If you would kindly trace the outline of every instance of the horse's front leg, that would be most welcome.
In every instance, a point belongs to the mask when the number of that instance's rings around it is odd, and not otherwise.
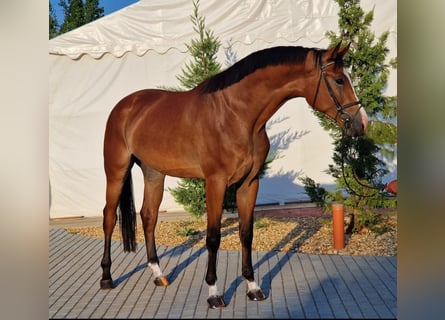
[[[143,225],[147,256],[148,267],[152,270],[154,277],[154,284],[157,286],[167,286],[170,284],[164,275],[159,265],[159,259],[157,255],[155,236],[155,230],[158,218],[159,208],[163,196],[164,188],[164,182],[165,176],[157,171],[146,166],[142,162],[141,166],[144,176],[144,196],[142,208],[140,212],[142,223]]]
[[[266,299],[266,297],[262,290],[254,279],[254,273],[252,263],[252,252],[253,230],[253,213],[259,185],[259,181],[256,177],[251,183],[245,182],[237,189],[237,203],[239,218],[239,234],[242,247],[242,275],[247,282],[248,290],[247,295],[250,300],[259,301]]]
[[[208,253],[208,262],[206,276],[205,278],[206,282],[209,286],[209,296],[207,300],[209,308],[221,308],[226,306],[222,296],[219,292],[216,285],[217,277],[216,273],[217,263],[217,256],[221,238],[221,229],[222,207],[226,186],[223,180],[213,179],[206,179],[206,198],[207,220],[207,228],[206,245]]]

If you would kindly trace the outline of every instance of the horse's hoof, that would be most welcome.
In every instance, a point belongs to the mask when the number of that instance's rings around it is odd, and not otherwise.
[[[112,289],[116,287],[114,285],[112,279],[107,279],[105,280],[101,280],[100,283],[100,288],[103,289]]]
[[[222,297],[223,296],[211,296],[207,299],[208,307],[211,309],[222,308],[226,306],[226,305]]]
[[[262,290],[260,289],[256,290],[248,291],[247,294],[248,298],[252,301],[261,301],[266,299],[266,297]]]
[[[157,286],[168,286],[169,284],[169,283],[166,277],[164,276],[159,276],[161,277],[156,277],[154,280],[154,284]]]

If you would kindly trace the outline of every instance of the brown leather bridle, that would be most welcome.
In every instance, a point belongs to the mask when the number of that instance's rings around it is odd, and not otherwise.
[[[326,68],[335,63],[335,61],[332,61],[324,65],[321,62],[321,56],[320,59],[320,75],[313,100],[312,107],[315,108],[315,104],[318,96],[322,77],[324,79],[328,92],[335,104],[337,111],[335,119],[340,118],[341,123],[342,122],[345,129],[348,129],[352,120],[363,106],[361,104],[359,100],[343,105],[341,105],[336,97],[334,92],[328,80],[325,72]],[[352,116],[345,110],[355,105],[359,105],[359,108],[353,116]]]
[[[342,144],[346,143],[345,142],[345,129],[349,128],[353,118],[356,116],[362,106],[359,100],[343,105],[341,105],[336,97],[334,92],[327,78],[326,71],[325,73],[326,68],[336,63],[332,61],[324,65],[321,62],[321,56],[320,59],[320,75],[313,100],[312,107],[315,108],[315,104],[318,96],[322,77],[324,79],[328,92],[335,104],[337,112],[335,119],[340,118],[340,120],[343,124],[342,137]],[[341,149],[346,151],[341,152],[341,168],[344,181],[346,186],[352,194],[362,197],[373,197],[377,193],[384,189],[386,185],[382,184],[375,185],[365,184],[357,176],[354,170],[352,170],[353,177],[356,182],[363,187],[376,190],[373,194],[366,195],[359,193],[352,188],[349,184],[346,178],[345,167],[345,162],[349,162],[348,155],[347,156],[348,151],[343,148]],[[359,108],[353,116],[345,110],[355,105],[359,105]]]

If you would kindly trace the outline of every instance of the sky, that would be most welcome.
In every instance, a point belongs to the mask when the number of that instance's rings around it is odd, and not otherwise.
[[[105,16],[120,9],[132,4],[136,2],[138,2],[138,0],[99,0],[99,6],[103,7],[104,9],[104,14]],[[57,19],[60,25],[63,21],[64,16],[62,8],[58,5],[59,1],[60,0],[50,0],[51,3],[55,11]]]

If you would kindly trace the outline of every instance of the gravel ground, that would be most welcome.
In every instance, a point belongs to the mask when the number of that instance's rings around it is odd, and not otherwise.
[[[294,252],[312,254],[370,255],[381,256],[397,256],[397,215],[393,214],[385,223],[386,233],[378,234],[367,229],[351,235],[345,235],[345,249],[333,250],[333,235],[332,220],[330,216],[319,217],[315,216],[303,216],[281,217],[266,216],[255,218],[253,250],[267,252],[271,251]],[[174,246],[182,245],[186,246],[205,247],[206,221],[205,217],[197,220],[193,218],[176,221],[158,221],[155,237],[157,245]],[[241,250],[238,232],[238,219],[229,217],[222,220],[222,236],[220,250]],[[93,237],[103,238],[102,227],[73,227],[67,228],[67,232]],[[144,242],[142,226],[138,224],[137,233],[137,242]],[[115,240],[121,239],[119,233],[119,227],[116,227],[113,236]],[[345,218],[345,229],[348,222]]]

